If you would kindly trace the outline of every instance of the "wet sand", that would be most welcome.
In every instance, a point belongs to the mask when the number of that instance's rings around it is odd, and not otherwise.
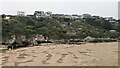
[[[0,54],[2,54],[2,63],[0,63],[0,65],[7,66],[118,66],[118,42],[111,42],[107,43],[89,43],[77,45],[73,44],[75,45],[61,44],[44,44],[43,46],[39,46],[29,47],[21,48],[10,51],[8,51],[1,53]]]

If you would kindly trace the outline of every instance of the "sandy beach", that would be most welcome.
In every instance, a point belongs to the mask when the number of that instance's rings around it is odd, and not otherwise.
[[[0,59],[2,58],[2,63],[0,63],[0,65],[7,66],[118,66],[118,42],[108,42],[110,43],[106,42],[108,43],[89,43],[77,45],[77,44],[72,45],[71,43],[71,45],[65,44],[52,44],[54,43],[48,44],[42,44],[42,46],[36,46],[30,47],[20,48],[10,51],[8,51],[0,53],[1,55],[2,53],[2,57]]]

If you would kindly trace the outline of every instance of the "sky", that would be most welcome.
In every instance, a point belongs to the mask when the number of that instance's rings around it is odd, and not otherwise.
[[[17,14],[17,11],[23,11],[27,14],[33,14],[35,10],[36,11],[46,11],[44,12],[50,11],[55,14],[55,13],[64,14],[76,14],[81,15],[87,13],[92,15],[96,15],[104,17],[113,17],[117,19],[118,19],[118,4],[119,0],[0,0],[0,10],[3,10],[1,11],[0,12],[0,14],[4,14],[15,15]]]

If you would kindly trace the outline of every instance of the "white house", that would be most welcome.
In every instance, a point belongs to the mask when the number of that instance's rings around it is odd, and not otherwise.
[[[10,16],[7,16],[3,19],[9,20],[10,18]]]
[[[84,38],[84,41],[92,41],[96,38],[94,38],[90,36],[86,36],[88,37]]]
[[[79,19],[80,18],[79,15],[75,14],[74,13],[71,17],[74,19]]]
[[[115,30],[110,30],[111,33],[115,33],[117,31]]]
[[[23,11],[17,11],[17,16],[25,16],[25,12]]]
[[[45,11],[45,16],[49,16],[48,17],[52,15],[52,12],[50,11],[46,12]]]

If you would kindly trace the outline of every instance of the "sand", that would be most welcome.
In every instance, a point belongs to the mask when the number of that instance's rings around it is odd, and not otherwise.
[[[72,45],[71,43],[71,45],[65,44],[45,44],[42,46],[38,46],[30,47],[20,48],[10,51],[8,51],[1,53],[0,54],[2,54],[2,63],[0,63],[0,65],[7,66],[118,66],[118,42],[111,42],[107,43],[89,43],[77,45],[77,44]]]

